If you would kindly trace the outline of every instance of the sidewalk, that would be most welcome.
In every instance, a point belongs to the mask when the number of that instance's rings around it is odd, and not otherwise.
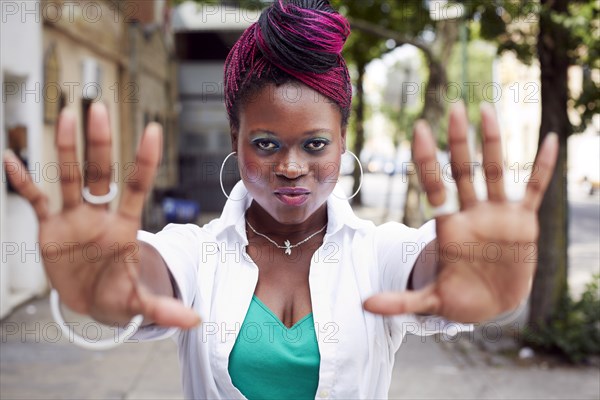
[[[82,350],[68,343],[67,338],[60,336],[51,318],[47,298],[42,298],[26,303],[0,324],[0,399],[173,399],[182,398],[176,347],[172,340],[158,342],[126,344],[117,349],[101,352]],[[524,366],[513,358],[481,351],[470,334],[464,334],[456,341],[443,341],[436,337],[408,337],[398,353],[390,395],[392,399],[600,399],[600,369],[596,367],[556,367],[544,362]],[[87,335],[94,336],[94,332],[89,330]]]

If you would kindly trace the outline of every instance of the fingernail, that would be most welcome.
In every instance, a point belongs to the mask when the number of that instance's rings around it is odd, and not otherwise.
[[[417,121],[416,119],[414,126],[416,127],[414,128],[424,129],[428,127],[428,124],[425,119],[419,119]]]
[[[148,132],[152,131],[156,131],[161,141],[162,141],[163,137],[163,127],[160,123],[156,122],[153,121],[148,124],[146,128],[148,131]]]
[[[3,151],[3,159],[6,161],[14,161],[16,160],[16,156],[14,152],[10,149],[8,148]]]
[[[432,206],[436,208],[441,207],[446,201],[446,195],[445,190],[437,190],[437,191],[430,195],[429,201],[431,205]]]
[[[558,142],[558,134],[554,132],[549,132],[547,135],[546,140],[551,141]]]
[[[60,117],[63,118],[67,116],[75,118],[75,114],[70,108],[66,107],[62,109],[60,113]]]
[[[91,112],[93,108],[93,111],[96,113],[101,112],[107,114],[108,114],[108,110],[104,103],[101,101],[95,101],[91,104],[90,111]]]
[[[424,306],[429,314],[435,314],[439,311],[438,308],[438,303],[439,305],[438,299],[433,295],[429,295],[424,301],[425,306]]]
[[[202,322],[202,320],[200,316],[198,315],[200,314],[196,314],[197,319],[194,325],[195,327],[200,325]]]
[[[494,106],[487,102],[481,102],[480,105],[481,125],[482,129],[489,131],[489,128],[493,128],[494,124],[498,124],[496,116],[496,112]]]
[[[453,104],[454,109],[465,110],[466,108],[465,104],[462,99]]]
[[[494,116],[495,114],[495,109],[493,105],[487,102],[484,102],[480,103],[480,113],[484,114],[485,115]]]

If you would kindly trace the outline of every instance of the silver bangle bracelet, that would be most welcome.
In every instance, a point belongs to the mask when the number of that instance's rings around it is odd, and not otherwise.
[[[94,341],[89,340],[75,333],[65,322],[61,312],[59,295],[55,288],[50,291],[50,307],[54,319],[59,326],[63,333],[74,344],[80,347],[90,350],[107,350],[121,345],[137,332],[143,320],[143,315],[139,314],[133,317],[124,330],[117,335],[113,340],[109,339]]]

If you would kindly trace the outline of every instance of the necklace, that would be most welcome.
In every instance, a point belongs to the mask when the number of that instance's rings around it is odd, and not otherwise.
[[[306,242],[315,236],[323,231],[327,227],[327,223],[320,229],[309,236],[303,240],[297,243],[292,245],[289,240],[285,240],[283,247],[266,235],[256,231],[254,227],[246,219],[246,222],[252,231],[256,234],[266,239],[275,246],[280,249],[285,249],[284,253],[287,255],[291,255],[291,249],[299,246]]]

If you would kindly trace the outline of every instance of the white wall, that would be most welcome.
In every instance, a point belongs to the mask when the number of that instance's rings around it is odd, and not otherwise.
[[[2,19],[0,26],[0,77],[3,83],[3,99],[0,109],[0,148],[4,149],[8,146],[6,128],[17,123],[26,125],[28,134],[28,157],[31,168],[41,165],[43,121],[43,111],[42,87],[43,83],[42,26],[39,0],[23,2],[4,2],[0,3]],[[19,303],[32,296],[43,293],[47,288],[45,276],[37,255],[27,254],[25,250],[35,249],[37,244],[37,224],[31,207],[21,198],[16,195],[7,193],[4,181],[4,169],[2,165],[1,172],[3,178],[0,187],[0,242],[2,246],[2,254],[0,268],[0,318],[4,317]],[[17,246],[16,254],[10,255],[14,250]],[[17,90],[12,83],[17,83]],[[37,180],[42,179],[38,173]]]

